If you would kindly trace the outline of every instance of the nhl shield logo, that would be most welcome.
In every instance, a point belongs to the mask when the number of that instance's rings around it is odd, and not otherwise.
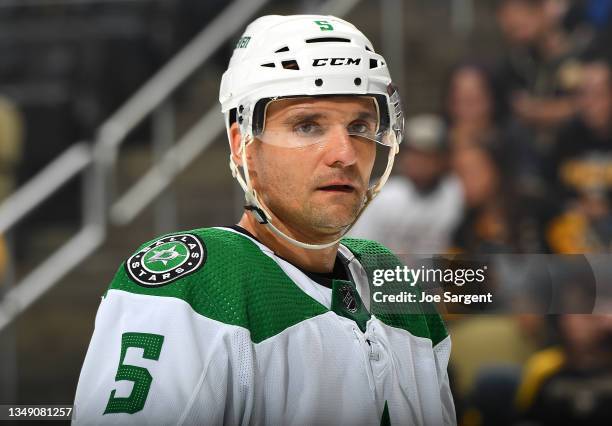
[[[355,313],[358,309],[359,305],[354,293],[354,289],[349,285],[343,285],[338,289],[342,297],[342,303],[346,310],[351,313]]]
[[[165,285],[177,279],[196,271],[202,264],[205,259],[205,249],[200,239],[193,234],[179,234],[158,239],[129,258],[126,262],[126,269],[129,275],[137,284],[149,287]]]

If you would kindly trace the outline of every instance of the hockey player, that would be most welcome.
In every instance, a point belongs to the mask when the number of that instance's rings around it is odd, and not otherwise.
[[[394,424],[431,425],[456,424],[446,369],[451,341],[439,316],[413,308],[410,314],[380,307],[369,300],[372,270],[396,267],[400,262],[384,247],[371,241],[342,238],[387,179],[402,138],[403,117],[398,93],[393,88],[385,60],[375,52],[369,40],[350,23],[331,16],[263,16],[250,24],[238,42],[221,84],[220,99],[228,130],[231,170],[246,193],[245,213],[237,226],[200,229],[167,235],[144,244],[121,266],[103,299],[96,318],[95,329],[78,384],[75,405],[76,423],[221,424],[317,425],[340,424],[363,425]],[[373,175],[377,156],[382,149],[386,164],[377,181]]]

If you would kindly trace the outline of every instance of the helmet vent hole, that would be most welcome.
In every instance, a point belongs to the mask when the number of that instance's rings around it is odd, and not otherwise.
[[[287,61],[282,61],[282,65],[284,69],[298,70],[300,69],[298,64],[297,61],[293,60],[285,60]]]
[[[315,81],[315,85],[318,87],[322,86],[323,84],[323,80],[319,78],[318,77]]]
[[[275,68],[275,64],[273,63],[264,63],[266,64],[261,64],[262,67],[266,67]]]
[[[369,60],[370,64],[370,69],[373,69],[378,67],[378,60],[374,59],[371,59]]]
[[[279,48],[279,49],[275,51],[275,53],[288,52],[289,50],[288,46],[283,46],[285,47]]]
[[[350,43],[350,39],[343,38],[337,37],[322,37],[320,38],[307,39],[305,43],[315,43],[334,42],[339,42]]]
[[[361,78],[358,77],[354,79],[354,83],[356,86],[360,86],[362,82]]]

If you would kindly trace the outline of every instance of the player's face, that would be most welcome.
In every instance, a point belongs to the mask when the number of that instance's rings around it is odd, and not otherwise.
[[[376,142],[348,134],[376,127],[377,109],[371,97],[343,97],[286,99],[273,102],[267,108],[265,128],[273,130],[274,143],[269,143],[256,139],[249,151],[252,162],[249,166],[253,185],[265,204],[284,224],[299,230],[331,235],[340,232],[355,220],[364,200],[376,154]]]

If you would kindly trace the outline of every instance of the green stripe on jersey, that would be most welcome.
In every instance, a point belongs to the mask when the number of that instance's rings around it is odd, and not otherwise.
[[[434,313],[436,309],[428,303],[427,309],[423,309],[423,305],[413,303],[409,305],[394,305],[388,303],[381,306],[372,300],[370,309],[372,313],[383,322],[390,326],[403,329],[418,337],[423,337],[431,339],[434,346],[444,339],[448,334],[444,323],[440,315]],[[371,295],[376,288],[372,285],[372,279],[375,269],[394,269],[398,266],[403,266],[403,262],[382,244],[369,240],[350,238],[345,238],[341,241],[357,258],[365,270],[369,279]],[[388,283],[384,285],[391,295],[394,290],[415,292],[419,301],[421,291],[418,285],[408,286],[403,283]],[[407,312],[410,308],[411,312]]]
[[[318,315],[328,312],[326,308],[301,290],[282,270],[274,261],[265,254],[249,239],[229,231],[212,228],[206,228],[188,232],[199,237],[206,244],[207,258],[205,263],[197,272],[164,286],[156,287],[143,287],[133,282],[126,274],[125,266],[121,267],[112,283],[111,288],[139,294],[174,297],[184,300],[199,314],[220,322],[247,328],[250,332],[253,342],[258,343],[281,332],[291,326]],[[150,242],[141,247],[146,247]]]
[[[206,260],[199,269],[166,285],[149,287],[137,284],[127,274],[125,264],[120,267],[109,288],[139,294],[180,298],[187,302],[197,314],[220,322],[245,328],[250,331],[252,342],[258,343],[281,332],[289,327],[316,316],[329,312],[327,308],[301,290],[285,273],[276,262],[260,250],[258,246],[245,236],[226,230],[214,228],[203,228],[169,235],[190,234],[199,237],[206,247]],[[379,319],[391,326],[405,329],[414,335],[432,339],[434,345],[447,336],[444,325],[438,315],[415,315],[380,313],[374,312]],[[345,239],[341,242],[354,253],[366,270],[376,267],[380,268],[393,267],[401,263],[388,249],[372,241],[353,239]],[[137,252],[153,243],[156,239],[143,244]]]

